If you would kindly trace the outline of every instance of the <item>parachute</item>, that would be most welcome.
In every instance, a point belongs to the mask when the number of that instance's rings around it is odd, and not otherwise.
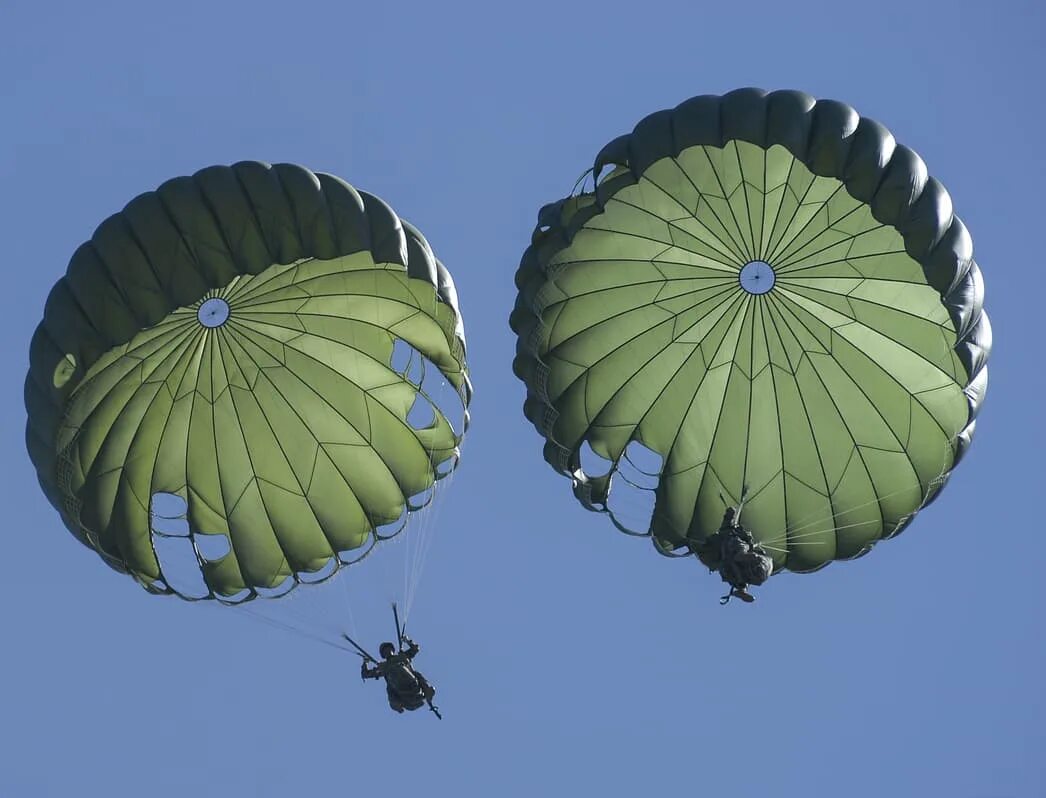
[[[897,143],[887,129],[842,103],[791,91],[767,92],[749,87],[720,96],[699,96],[645,118],[628,134],[611,141],[595,158],[592,189],[543,207],[515,278],[519,296],[509,322],[518,339],[514,371],[527,387],[524,413],[545,439],[544,459],[572,482],[575,495],[587,509],[605,513],[623,531],[652,538],[658,552],[676,557],[697,554],[719,526],[725,507],[743,503],[744,524],[774,559],[774,571],[812,572],[835,560],[855,558],[903,530],[919,510],[935,498],[969,447],[986,389],[991,330],[982,306],[983,284],[966,227],[953,212],[950,196],[913,151]],[[628,494],[645,501],[637,519],[625,518]]]
[[[377,540],[393,536],[458,461],[471,395],[464,332],[453,281],[421,234],[379,199],[332,176],[292,165],[243,162],[169,180],[104,221],[76,253],[47,299],[43,320],[33,336],[25,390],[27,446],[44,492],[74,536],[152,592],[235,603],[332,573],[368,553]],[[161,550],[169,539],[188,545],[203,588],[196,595],[173,585]],[[451,390],[461,415],[446,412],[419,377],[427,364]]]

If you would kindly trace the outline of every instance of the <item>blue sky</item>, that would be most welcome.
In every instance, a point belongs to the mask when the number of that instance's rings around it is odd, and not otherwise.
[[[1041,531],[1043,416],[1041,266],[1033,246],[1043,227],[1046,13],[1037,2],[693,3],[360,4],[328,1],[38,3],[8,0],[0,11],[0,203],[8,289],[2,293],[5,541],[0,607],[5,639],[0,694],[0,795],[217,796],[404,791],[457,796],[708,794],[800,796],[1040,796],[1046,794],[1042,551],[1033,546]],[[520,414],[524,387],[511,375],[513,275],[540,205],[566,194],[601,146],[653,110],[749,84],[840,99],[889,126],[947,187],[973,235],[996,339],[988,396],[975,445],[941,498],[905,534],[859,561],[771,581],[754,605],[718,606],[721,584],[690,560],[668,561],[576,505],[566,482],[543,464],[540,439]],[[356,658],[237,614],[149,596],[72,539],[38,489],[24,446],[23,382],[31,333],[73,250],[103,218],[169,177],[243,159],[295,162],[336,174],[384,199],[422,230],[455,276],[466,321],[476,396],[461,468],[439,511],[435,542],[410,622],[446,719],[390,714],[378,685],[360,686]],[[368,630],[381,604],[372,592],[353,603],[353,619]]]

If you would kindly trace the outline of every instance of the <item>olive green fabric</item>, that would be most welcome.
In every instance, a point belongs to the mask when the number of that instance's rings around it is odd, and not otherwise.
[[[519,297],[510,324],[519,337],[514,370],[527,386],[526,414],[546,440],[545,458],[571,481],[585,507],[614,514],[615,476],[628,447],[638,442],[663,458],[648,528],[625,530],[652,536],[660,552],[686,554],[718,529],[726,503],[737,503],[748,488],[742,521],[774,556],[776,570],[812,571],[835,559],[852,558],[901,530],[937,493],[969,444],[986,385],[991,334],[970,239],[941,184],[929,177],[921,160],[879,125],[837,101],[818,101],[800,92],[744,89],[720,97],[702,96],[651,116],[603,149],[594,163],[595,189],[545,207],[517,274]],[[608,461],[605,474],[587,474],[581,463],[585,445]],[[761,282],[744,285],[758,265],[763,263]]]
[[[156,550],[157,494],[177,494],[209,595],[227,597],[323,570],[358,555],[375,540],[377,527],[400,520],[413,496],[423,493],[456,465],[471,392],[465,361],[465,341],[452,280],[423,237],[378,199],[330,176],[295,166],[246,162],[168,181],[105,221],[72,258],[66,276],[53,288],[32,343],[26,390],[28,447],[43,489],[75,536],[154,591],[171,590]],[[461,398],[462,419],[455,430],[443,409],[433,404],[431,423],[416,429],[414,403],[432,401],[392,360],[397,340],[433,363]],[[208,536],[226,537],[228,554],[208,560],[202,542]]]

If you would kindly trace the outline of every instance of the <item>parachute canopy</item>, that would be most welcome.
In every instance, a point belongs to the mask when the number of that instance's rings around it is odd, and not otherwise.
[[[975,416],[985,393],[991,334],[970,238],[942,185],[928,174],[923,161],[876,122],[859,116],[850,106],[797,92],[742,89],[723,96],[701,96],[650,116],[599,152],[593,168],[594,189],[545,206],[516,276],[519,296],[510,323],[519,338],[514,370],[527,386],[525,413],[546,440],[545,460],[573,481],[576,496],[590,509],[608,512],[622,530],[651,536],[662,553],[687,555],[717,530],[726,504],[737,504],[747,491],[743,522],[774,556],[775,568],[807,571],[867,552],[876,541],[897,534],[938,492],[972,440]],[[649,492],[649,510],[640,524],[625,523],[614,498],[637,489]]]
[[[106,220],[72,258],[65,276],[53,287],[32,342],[26,393],[28,449],[45,493],[71,532],[113,566],[157,592],[173,592],[157,550],[168,537],[188,539],[209,598],[247,597],[309,574],[328,573],[360,556],[456,466],[471,390],[465,359],[465,339],[453,281],[422,235],[377,198],[327,174],[315,174],[299,166],[244,162],[170,180]],[[417,363],[433,365],[457,403],[458,420],[419,382]]]

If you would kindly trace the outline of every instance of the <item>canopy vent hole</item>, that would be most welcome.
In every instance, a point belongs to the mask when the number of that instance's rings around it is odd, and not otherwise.
[[[751,295],[764,295],[774,287],[776,280],[776,275],[773,269],[768,263],[758,260],[753,260],[743,266],[739,275],[739,281],[742,288]]]

